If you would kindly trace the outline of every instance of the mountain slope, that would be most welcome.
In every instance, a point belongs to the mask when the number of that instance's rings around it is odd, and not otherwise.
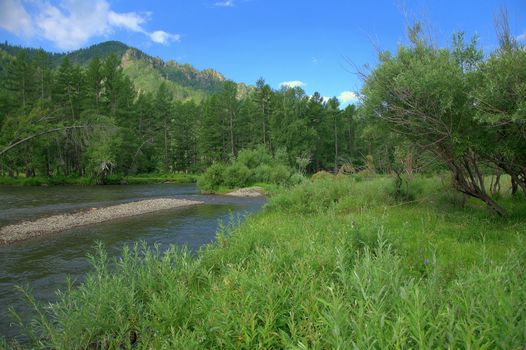
[[[103,59],[112,54],[119,58],[124,72],[134,83],[137,89],[141,91],[154,92],[164,81],[177,100],[193,100],[198,102],[207,96],[220,90],[225,80],[223,75],[211,69],[199,70],[188,64],[180,64],[172,60],[165,62],[161,58],[151,56],[137,49],[118,41],[108,41],[85,48],[66,53],[49,53],[52,65],[57,68],[64,58],[68,57],[73,64],[86,65],[95,57]],[[29,57],[35,56],[38,49],[9,45],[7,42],[0,44],[0,73],[5,70],[10,57],[14,56],[24,50]]]

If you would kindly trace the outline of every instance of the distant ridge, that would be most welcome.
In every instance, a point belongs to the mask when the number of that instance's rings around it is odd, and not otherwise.
[[[57,68],[66,56],[73,64],[86,65],[96,57],[103,59],[113,53],[120,61],[124,72],[134,83],[138,90],[148,92],[154,92],[164,81],[177,100],[192,100],[199,102],[207,96],[221,90],[225,77],[220,73],[212,69],[199,70],[189,64],[181,64],[173,60],[164,61],[160,58],[151,56],[136,48],[127,45],[119,41],[106,41],[84,48],[64,53],[58,53],[48,52],[53,66]],[[6,42],[0,45],[0,72],[5,72],[7,61],[21,51],[25,51],[31,58],[39,49],[11,45]]]

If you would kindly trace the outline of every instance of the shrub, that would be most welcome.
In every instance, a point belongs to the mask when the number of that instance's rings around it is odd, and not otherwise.
[[[306,181],[306,177],[300,173],[296,172],[294,173],[293,173],[289,179],[290,186],[291,185],[296,185],[301,184]]]
[[[209,192],[213,191],[223,184],[224,179],[223,175],[225,171],[225,166],[220,163],[214,163],[208,168],[204,174],[199,177],[198,181],[198,185],[201,190],[205,192]]]
[[[293,170],[283,162],[281,158],[278,159],[278,153],[274,159],[263,146],[252,150],[248,149],[240,151],[238,157],[228,165],[213,164],[198,180],[198,185],[203,192],[213,192],[217,190],[222,186],[227,188],[244,187],[257,183],[281,185],[287,186],[287,185],[300,183],[305,179],[299,174],[293,177]]]
[[[334,176],[330,173],[326,171],[322,170],[314,174],[311,178],[312,181],[315,182],[321,180],[325,180],[332,179]]]
[[[279,164],[272,168],[270,179],[271,183],[280,184],[280,185],[284,185],[288,184],[290,178],[292,173],[289,167],[285,166],[286,165]]]
[[[418,191],[416,189],[410,181],[408,177],[399,175],[401,176],[395,176],[392,181],[391,186],[388,190],[389,195],[393,198],[398,202],[406,202],[415,200]]]
[[[349,180],[345,182],[341,181],[336,182],[331,179],[320,179],[314,182],[305,182],[293,188],[285,194],[280,194],[274,197],[271,202],[266,205],[270,210],[276,210],[291,213],[298,213],[307,214],[325,211],[337,203],[344,198],[348,197],[350,193],[352,184]]]
[[[245,149],[240,151],[237,157],[236,161],[244,165],[250,169],[254,169],[260,165],[268,165],[273,163],[272,156],[268,153],[264,147],[260,146],[255,149]]]
[[[269,165],[265,164],[261,164],[254,169],[254,173],[253,176],[254,182],[258,182],[269,183],[271,182],[272,172],[272,167]]]
[[[226,186],[234,188],[235,187],[244,187],[249,184],[252,173],[250,169],[245,165],[239,162],[235,162],[224,170],[223,182]]]

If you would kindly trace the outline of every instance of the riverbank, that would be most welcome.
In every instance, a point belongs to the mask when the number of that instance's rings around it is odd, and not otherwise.
[[[32,221],[27,221],[6,226],[0,228],[0,245],[4,244],[8,244],[44,235],[62,231],[77,227],[99,223],[120,218],[140,215],[157,211],[190,206],[200,204],[203,202],[180,199],[166,198],[158,198],[122,204],[108,207],[96,208],[91,209],[69,214],[54,215],[49,217],[42,218]]]
[[[23,176],[15,177],[8,177],[4,176],[0,178],[0,185],[19,186],[43,186],[66,185],[96,185],[98,181],[94,177],[60,176],[47,177],[43,176],[27,177]],[[104,183],[110,185],[129,184],[144,184],[167,183],[195,183],[197,180],[197,175],[182,173],[177,173],[173,174],[142,174],[130,176],[124,176],[116,175],[107,177]]]
[[[227,193],[224,194],[228,196],[239,197],[257,197],[266,196],[267,192],[261,187],[257,186],[252,186],[254,187],[250,187],[242,188],[227,192]]]
[[[251,217],[240,226],[230,225],[218,232],[216,243],[209,245],[195,257],[175,247],[167,252],[137,246],[123,251],[121,259],[113,264],[101,247],[92,260],[94,270],[82,285],[70,288],[58,303],[43,311],[46,316],[31,323],[36,348],[225,348],[389,348],[522,348],[526,342],[526,289],[523,284],[526,277],[526,201],[522,198],[513,199],[502,189],[502,201],[511,214],[508,219],[499,218],[478,203],[453,192],[438,178],[416,178],[407,187],[409,202],[398,202],[393,195],[393,181],[389,178],[340,177],[317,180],[274,194],[264,211]]]

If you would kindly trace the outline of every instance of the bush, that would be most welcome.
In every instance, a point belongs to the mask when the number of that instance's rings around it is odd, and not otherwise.
[[[334,176],[330,173],[326,171],[322,170],[312,175],[311,180],[314,182],[321,180],[324,180],[333,179]]]
[[[314,182],[305,182],[295,187],[284,194],[275,195],[271,202],[266,205],[271,210],[284,211],[282,212],[309,214],[324,211],[334,206],[341,200],[349,196],[352,185],[350,181],[345,182],[341,181],[336,182],[331,179],[320,179]]]
[[[270,182],[273,183],[283,185],[287,185],[291,176],[292,172],[290,168],[284,165],[279,164],[272,168],[272,170],[270,176]]]
[[[404,202],[415,201],[417,194],[417,190],[406,176],[394,176],[391,186],[388,190],[389,195],[393,198],[398,202]]]
[[[236,161],[244,165],[249,169],[253,169],[261,165],[269,165],[274,162],[271,155],[269,154],[263,146],[261,146],[254,149],[245,149],[240,151],[237,157]]]
[[[252,173],[250,169],[246,165],[236,162],[231,165],[227,167],[224,172],[223,180],[223,184],[227,186],[232,188],[239,187],[244,187],[249,184]]]
[[[289,179],[290,186],[291,185],[298,185],[303,183],[307,180],[306,177],[301,174],[302,173],[294,172]]]
[[[262,164],[260,165],[254,169],[254,173],[253,176],[254,182],[258,182],[269,183],[271,182],[272,172],[272,167],[266,164]]]
[[[225,166],[220,163],[214,163],[208,168],[204,174],[200,176],[197,183],[200,189],[205,192],[211,192],[217,189],[221,185],[222,185],[224,180],[223,175],[225,171]]]
[[[282,185],[284,186],[301,183],[304,179],[300,174],[294,174],[293,170],[282,162],[282,160],[273,158],[263,146],[252,150],[248,149],[240,151],[238,157],[228,165],[213,164],[198,180],[198,185],[203,192],[212,192],[217,191],[220,187],[229,188],[244,187],[252,185],[256,183]]]

